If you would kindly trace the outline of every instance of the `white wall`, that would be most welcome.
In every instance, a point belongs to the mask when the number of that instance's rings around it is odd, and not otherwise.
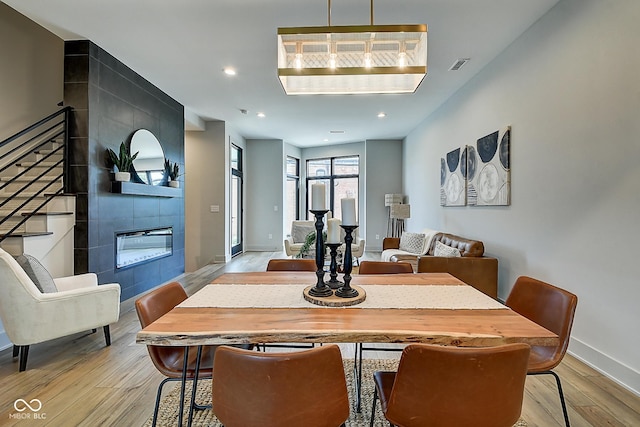
[[[286,157],[284,153],[284,144],[282,140],[247,140],[245,186],[246,200],[244,222],[246,240],[245,245],[245,251],[283,251],[283,219],[284,191],[283,186]]]
[[[562,0],[469,83],[406,138],[404,156],[404,187],[412,206],[411,229],[430,227],[483,240],[488,254],[499,258],[499,296],[505,298],[518,275],[529,275],[555,284],[576,293],[579,299],[570,352],[640,393],[640,344],[638,339],[640,288],[636,244],[640,239],[640,194],[637,187],[640,182],[640,87],[638,83],[640,64],[637,45],[640,38],[640,2],[633,0]],[[508,207],[444,208],[439,206],[439,160],[451,149],[467,144],[506,125],[511,125],[512,204]]]
[[[387,233],[388,208],[384,206],[385,193],[402,193],[402,141],[396,140],[366,140],[366,168],[361,176],[366,182],[365,206],[367,225],[365,240],[367,251],[382,251],[382,242]]]
[[[4,140],[12,135],[61,108],[56,105],[63,99],[63,58],[64,44],[61,39],[7,6],[0,2],[0,136],[0,140]],[[12,345],[11,344],[0,321],[0,350]]]
[[[227,221],[228,191],[228,155],[227,135],[224,122],[207,122],[205,131],[185,131],[185,173],[184,177],[185,217],[185,272],[192,272],[210,263],[225,261],[229,252],[226,236],[228,227]],[[211,212],[211,205],[219,205],[219,212]]]

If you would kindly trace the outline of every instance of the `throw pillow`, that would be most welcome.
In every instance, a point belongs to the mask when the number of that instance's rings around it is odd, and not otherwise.
[[[43,293],[54,293],[58,291],[55,285],[53,278],[43,265],[34,257],[28,254],[24,254],[16,257],[16,260],[36,286]]]
[[[434,256],[445,257],[462,257],[460,252],[457,248],[453,248],[438,241],[437,240],[436,245],[434,252]]]
[[[417,233],[403,232],[400,239],[399,248],[400,250],[419,255],[423,253],[423,250],[425,238],[425,234]]]
[[[304,243],[307,236],[310,232],[315,232],[315,228],[313,225],[299,224],[294,224],[292,228],[292,233],[291,238],[292,236],[293,243]]]

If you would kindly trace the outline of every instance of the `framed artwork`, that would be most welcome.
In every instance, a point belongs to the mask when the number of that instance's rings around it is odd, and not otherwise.
[[[475,146],[471,145],[466,147],[466,167],[465,174],[467,186],[466,199],[467,204],[471,206],[510,206],[510,126],[509,126],[478,139]]]
[[[463,172],[466,173],[466,165],[464,166],[466,155],[466,150],[458,148],[447,153],[446,158],[441,158],[441,182],[440,197],[442,206],[464,206],[466,203],[466,181]]]

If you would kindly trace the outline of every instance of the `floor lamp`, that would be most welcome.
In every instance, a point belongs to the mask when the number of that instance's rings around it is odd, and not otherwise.
[[[387,209],[388,214],[387,231],[387,237],[394,237],[393,232],[393,222],[391,216],[391,206],[395,204],[401,204],[403,201],[403,195],[396,193],[385,194],[385,206]]]
[[[410,218],[410,204],[393,204],[390,208],[390,216],[393,223],[392,237],[401,237],[402,233],[404,230],[404,223],[406,219]]]

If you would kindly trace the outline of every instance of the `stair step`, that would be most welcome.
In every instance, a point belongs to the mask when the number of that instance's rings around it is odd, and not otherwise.
[[[6,234],[6,232],[0,231],[0,237],[8,237],[6,238],[15,237],[29,237],[40,236],[51,235],[54,233],[50,232],[15,232],[10,234]]]
[[[40,163],[36,165],[35,162],[26,162],[16,163],[16,166],[20,168],[26,168],[31,167],[42,168],[54,166],[58,163],[56,162],[46,161]],[[62,167],[62,165],[59,166]]]
[[[48,150],[48,152],[43,152],[41,149],[40,151],[36,151],[34,152],[36,159],[36,161],[39,161],[47,157],[47,161],[51,161],[52,162],[57,161],[62,159],[63,157],[62,153],[58,153],[50,154],[52,150]]]

